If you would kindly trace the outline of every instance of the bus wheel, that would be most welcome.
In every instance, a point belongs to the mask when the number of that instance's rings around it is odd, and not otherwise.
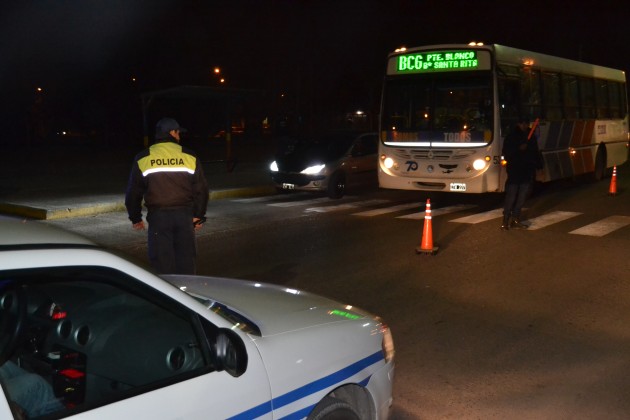
[[[604,146],[599,146],[597,152],[595,162],[595,167],[593,176],[595,181],[599,181],[604,178],[607,164],[606,150]]]

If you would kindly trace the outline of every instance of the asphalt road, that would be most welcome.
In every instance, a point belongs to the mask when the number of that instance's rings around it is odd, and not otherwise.
[[[473,224],[455,221],[463,217],[474,216],[500,206],[500,196],[430,195],[434,211],[458,205],[459,210],[432,218],[433,242],[440,247],[436,256],[415,254],[421,240],[423,220],[399,217],[422,210],[413,208],[372,216],[358,215],[364,211],[426,201],[426,194],[370,190],[335,202],[301,194],[244,200],[219,200],[210,204],[209,221],[198,238],[199,273],[266,281],[320,293],[368,310],[383,317],[394,333],[397,365],[393,419],[626,419],[630,410],[630,357],[630,224],[601,236],[579,234],[574,231],[616,215],[621,221],[630,216],[630,192],[624,184],[615,198],[607,195],[607,184],[557,183],[537,192],[527,203],[527,214],[532,220],[560,212],[573,216],[535,230],[502,232],[497,218]],[[132,231],[124,213],[111,213],[87,218],[47,222],[87,235],[142,262],[146,261],[145,234]]]

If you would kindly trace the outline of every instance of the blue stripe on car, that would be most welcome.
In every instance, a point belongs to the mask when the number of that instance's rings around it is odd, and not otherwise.
[[[268,413],[275,409],[285,406],[313,394],[330,387],[356,374],[362,370],[384,359],[383,355],[381,350],[348,366],[325,377],[321,378],[278,397],[229,418],[236,420],[256,418]],[[307,408],[303,408],[296,412],[288,416],[283,419],[296,419],[305,417],[312,410],[313,406]],[[371,374],[360,382],[361,386],[368,383]]]

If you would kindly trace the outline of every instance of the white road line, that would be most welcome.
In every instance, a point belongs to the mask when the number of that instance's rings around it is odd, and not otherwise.
[[[248,203],[273,202],[281,201],[286,200],[290,197],[292,199],[309,198],[309,199],[313,197],[311,193],[305,192],[295,192],[297,193],[283,194],[279,194],[263,196],[258,197],[244,198],[232,199],[231,202]]]
[[[525,223],[530,225],[528,230],[537,230],[548,226],[568,219],[583,214],[578,212],[555,211],[550,213],[542,215],[538,217],[526,220]]]
[[[432,216],[438,216],[471,208],[476,207],[475,205],[456,205],[452,206],[449,206],[441,208],[433,209],[432,207]],[[403,219],[424,219],[425,215],[425,212],[421,212],[417,213],[413,213],[408,215],[401,216],[396,217],[398,218]]]
[[[408,203],[395,206],[377,209],[370,210],[353,214],[354,216],[371,217],[390,213],[408,209],[413,208],[421,208],[427,204],[423,202],[418,203]]]
[[[327,213],[336,211],[340,211],[349,209],[365,207],[384,204],[389,202],[389,200],[379,199],[375,199],[373,200],[369,200],[343,204],[332,206],[328,206],[308,208],[303,211],[310,212]]]
[[[286,208],[288,207],[305,206],[314,204],[318,204],[331,201],[331,199],[327,197],[321,197],[323,198],[309,199],[311,200],[296,201],[273,203],[268,204],[269,206]]]
[[[278,196],[261,196],[263,197],[244,198],[231,200],[232,202],[245,203],[255,203],[271,201],[276,200]],[[282,197],[285,198],[287,197]]]
[[[572,231],[568,233],[574,234],[592,236],[600,237],[626,226],[630,224],[630,216],[622,216],[615,215],[606,218]]]
[[[450,222],[475,224],[495,219],[502,217],[503,211],[504,209],[501,208],[493,210],[479,213],[463,217],[456,219],[450,220]]]

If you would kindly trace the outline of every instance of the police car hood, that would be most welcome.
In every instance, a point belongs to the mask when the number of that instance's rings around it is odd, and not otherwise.
[[[286,287],[263,283],[225,278],[192,276],[164,275],[165,280],[195,297],[217,302],[240,314],[257,325],[262,336],[269,336],[329,323],[347,321],[351,319],[359,319],[373,316],[364,311],[311,293]]]

